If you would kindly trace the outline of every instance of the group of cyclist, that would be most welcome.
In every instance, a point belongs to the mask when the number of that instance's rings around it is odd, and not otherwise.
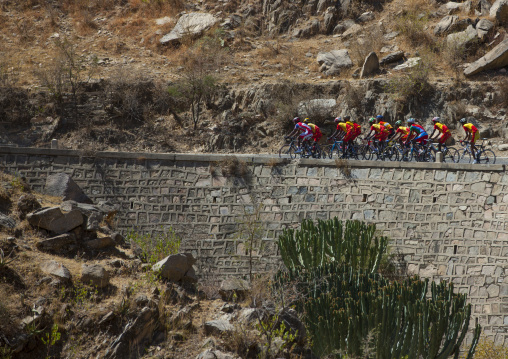
[[[405,127],[401,120],[395,121],[394,126],[385,121],[383,115],[378,115],[369,119],[370,131],[363,139],[366,140],[375,140],[380,147],[384,146],[390,141],[398,141],[404,146],[409,147],[410,143],[418,143],[424,145],[429,141],[438,140],[438,148],[440,152],[443,144],[451,137],[451,133],[448,127],[442,123],[439,117],[431,118],[434,125],[432,134],[429,136],[424,127],[416,123],[415,118],[409,118]],[[330,141],[335,140],[342,141],[342,152],[345,153],[346,146],[353,143],[353,141],[361,135],[361,126],[349,116],[345,116],[344,118],[338,117],[333,121],[337,124],[336,131],[327,139]],[[323,135],[319,127],[312,123],[306,117],[302,122],[298,116],[293,119],[295,127],[288,137],[293,137],[300,133],[298,139],[298,147],[297,154],[301,150],[303,143],[313,141],[313,148]],[[459,121],[465,132],[465,138],[461,141],[469,141],[471,145],[474,163],[478,163],[477,155],[478,151],[475,145],[480,136],[478,128],[464,118]]]

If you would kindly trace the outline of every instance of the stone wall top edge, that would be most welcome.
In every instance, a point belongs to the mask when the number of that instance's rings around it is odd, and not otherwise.
[[[25,147],[4,147],[0,146],[0,154],[11,154],[53,156],[86,157],[123,159],[150,160],[190,161],[199,162],[209,162],[220,161],[233,156],[247,163],[260,164],[268,164],[272,165],[294,163],[300,166],[312,166],[337,167],[336,160],[312,159],[303,159],[291,160],[287,158],[268,157],[268,156],[256,154],[205,154],[171,153],[125,152],[119,152],[103,151],[92,153],[88,153],[81,150],[71,150]],[[505,165],[495,164],[486,165],[482,164],[431,163],[427,163],[413,162],[409,163],[403,162],[353,160],[349,160],[344,164],[353,168],[382,168],[440,170],[444,170],[453,171],[460,170],[480,172],[501,172],[505,171]]]

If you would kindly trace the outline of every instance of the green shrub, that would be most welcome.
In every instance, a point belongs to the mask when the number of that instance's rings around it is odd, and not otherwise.
[[[181,243],[181,239],[170,226],[167,231],[159,232],[152,234],[141,234],[133,230],[130,230],[126,237],[127,242],[132,242],[139,246],[141,250],[141,254],[139,256],[141,260],[152,265],[170,255],[178,253]]]

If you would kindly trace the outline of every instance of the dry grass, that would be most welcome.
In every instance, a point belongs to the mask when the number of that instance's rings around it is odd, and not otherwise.
[[[223,177],[243,177],[247,175],[249,171],[247,164],[243,161],[239,159],[235,156],[228,156],[218,163],[218,164],[221,169]]]

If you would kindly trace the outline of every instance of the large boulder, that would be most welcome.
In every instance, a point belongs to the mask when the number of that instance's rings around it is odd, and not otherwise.
[[[83,215],[78,211],[74,210],[63,214],[59,207],[45,207],[27,215],[28,222],[34,226],[45,229],[56,234],[60,234],[68,232],[77,227],[83,224]]]
[[[36,247],[40,250],[45,251],[60,252],[62,249],[67,250],[71,249],[72,247],[76,245],[76,236],[72,233],[67,233],[39,241],[36,243]]]
[[[192,268],[192,266],[196,261],[192,254],[188,253],[183,254],[179,254],[171,255],[167,257],[153,265],[152,270],[159,273],[163,277],[172,281],[179,281],[183,279],[186,275]]]
[[[95,249],[102,249],[106,248],[115,247],[116,245],[115,241],[113,240],[111,236],[106,235],[102,235],[95,239],[94,239],[84,242],[84,244],[90,248]]]
[[[448,2],[440,7],[440,11],[449,14],[459,13],[460,12],[465,13],[469,13],[472,4],[470,0],[465,2]]]
[[[320,72],[324,72],[328,76],[336,75],[340,74],[343,70],[347,69],[353,66],[349,53],[347,49],[342,49],[340,50],[333,50],[329,52],[320,52],[317,56],[317,61],[320,66]]]
[[[228,301],[234,298],[241,300],[245,299],[247,295],[251,288],[249,283],[243,279],[234,277],[223,280],[220,287],[219,292],[223,300]]]
[[[421,59],[420,57],[416,57],[412,58],[408,58],[404,63],[393,68],[393,70],[397,71],[406,70],[413,67],[417,66],[420,63]]]
[[[109,274],[104,267],[98,264],[94,264],[90,265],[83,264],[82,269],[81,278],[81,282],[85,284],[89,284],[101,288],[106,287],[109,283]]]
[[[335,110],[337,104],[336,99],[314,99],[307,101],[303,101],[298,104],[298,114],[303,117],[322,117],[320,118],[332,116]]]
[[[506,25],[508,22],[508,0],[497,0],[492,6],[490,9],[490,16],[496,18],[496,19],[500,25]]]
[[[93,203],[91,200],[82,190],[72,179],[71,176],[65,173],[57,173],[47,176],[46,183],[44,189],[44,193],[51,196],[60,197],[65,201],[69,200],[73,200],[77,202],[84,203]]]
[[[227,320],[217,319],[219,320],[214,320],[206,322],[204,325],[205,334],[208,335],[215,335],[219,336],[223,334],[230,333],[234,330],[234,327]]]
[[[468,66],[464,71],[464,76],[470,76],[474,75],[483,71],[496,69],[508,66],[508,39],[505,39],[500,43],[493,49],[481,58],[476,61]]]
[[[167,34],[160,39],[160,44],[175,44],[179,43],[181,39],[185,36],[196,36],[200,35],[205,31],[209,29],[218,22],[218,19],[212,15],[207,13],[202,13],[195,12],[191,13],[182,15],[175,26],[171,32]]]
[[[160,324],[158,308],[152,308],[147,306],[138,311],[135,319],[132,319],[124,326],[123,331],[110,345],[107,349],[103,357],[107,359],[120,359],[138,357],[132,353],[134,353],[133,348],[139,348],[143,347],[143,342],[150,343],[153,336],[154,332]]]
[[[456,15],[447,15],[438,22],[434,28],[434,34],[438,36],[444,34],[449,33],[448,31],[453,24],[458,20],[458,16]]]
[[[460,32],[454,33],[448,35],[446,41],[448,46],[452,46],[458,48],[462,48],[469,49],[475,46],[478,42],[478,36],[476,29],[471,25],[469,25],[466,30]]]
[[[490,21],[486,19],[482,19],[477,23],[476,28],[478,38],[483,40],[485,38],[492,34],[495,28],[495,24]]]
[[[384,57],[379,61],[380,65],[385,65],[391,63],[397,62],[403,59],[404,57],[404,52],[402,51],[395,51],[397,52],[393,52]]]
[[[62,282],[66,283],[71,281],[71,275],[68,269],[64,265],[53,260],[49,260],[40,264],[40,268],[42,272],[47,274],[53,277]]]
[[[360,77],[361,79],[370,75],[373,74],[379,70],[379,61],[378,57],[375,52],[371,52],[366,57],[361,70]]]

